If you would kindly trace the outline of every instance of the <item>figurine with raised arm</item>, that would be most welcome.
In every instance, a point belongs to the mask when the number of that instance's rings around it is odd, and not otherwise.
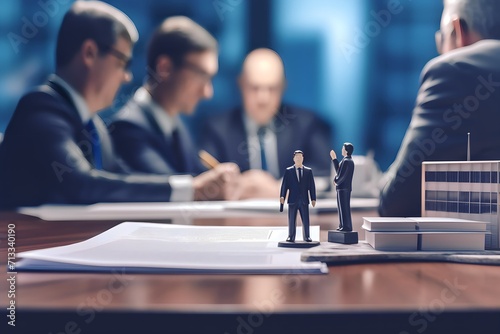
[[[280,195],[280,200],[281,208],[285,201],[285,198],[288,192],[288,220],[289,230],[288,237],[285,242],[280,242],[279,247],[301,247],[306,248],[318,245],[319,241],[313,241],[310,236],[309,211],[309,206],[310,200],[313,207],[316,205],[316,195],[315,184],[312,169],[303,165],[304,157],[304,153],[300,150],[295,150],[293,157],[294,165],[287,168],[282,181]],[[296,223],[297,211],[299,212],[302,220],[303,242],[299,241],[295,242],[296,230]]]
[[[349,244],[358,242],[357,232],[353,232],[350,205],[350,201],[352,186],[352,180],[354,172],[354,163],[352,157],[354,146],[350,143],[347,142],[343,144],[342,151],[342,156],[344,157],[340,163],[334,150],[330,150],[330,156],[336,172],[334,182],[337,192],[337,203],[340,223],[336,231],[329,231],[328,238],[329,241]]]

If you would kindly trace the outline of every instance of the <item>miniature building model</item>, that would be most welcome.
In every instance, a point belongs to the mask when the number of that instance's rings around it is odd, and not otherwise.
[[[453,161],[451,162],[424,162],[422,166],[422,216],[445,217],[457,218],[488,222],[488,230],[491,234],[486,234],[485,247],[491,249],[499,249],[499,197],[500,185],[499,181],[500,161]]]

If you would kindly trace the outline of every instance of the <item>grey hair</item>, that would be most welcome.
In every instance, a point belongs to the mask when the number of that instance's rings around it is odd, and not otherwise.
[[[468,28],[479,34],[482,38],[489,39],[500,39],[500,0],[444,0],[445,9],[443,10],[449,15],[455,15],[462,19],[466,24]]]

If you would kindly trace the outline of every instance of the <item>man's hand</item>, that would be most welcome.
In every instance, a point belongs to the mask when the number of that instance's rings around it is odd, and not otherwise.
[[[284,204],[285,200],[285,198],[284,197],[280,197],[280,204]]]
[[[242,199],[253,198],[274,198],[278,195],[280,190],[280,186],[279,182],[273,176],[267,172],[260,170],[255,169],[246,171],[241,174],[238,192],[238,198]]]
[[[193,178],[194,200],[198,201],[209,200],[233,200],[238,199],[238,191],[241,173],[238,166],[233,163],[223,163],[218,165],[214,168],[203,173]]]
[[[317,200],[312,200],[311,203],[312,207],[315,207],[316,201]]]
[[[337,157],[335,151],[332,149],[330,152],[330,156],[332,160],[336,159]]]

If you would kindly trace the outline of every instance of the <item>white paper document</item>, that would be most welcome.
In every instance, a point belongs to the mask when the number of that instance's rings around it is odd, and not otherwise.
[[[88,240],[70,245],[24,252],[17,255],[23,259],[16,265],[19,271],[109,271],[114,269],[129,272],[190,273],[229,273],[233,274],[244,273],[269,274],[323,274],[328,272],[326,265],[320,262],[301,262],[301,249],[277,248],[278,242],[287,239],[288,227],[192,226],[129,222],[124,222]],[[311,236],[313,240],[319,240],[319,226],[311,226]],[[301,227],[297,227],[297,235],[301,236]]]
[[[18,209],[20,213],[37,217],[44,220],[53,221],[99,220],[158,220],[174,218],[179,218],[186,220],[199,217],[206,218],[231,217],[240,216],[242,212],[251,212],[255,214],[262,214],[279,213],[279,199],[250,199],[252,200],[200,202],[175,202],[153,203],[101,203],[89,205],[44,205],[37,207],[25,207]],[[336,199],[319,199],[315,207],[310,207],[310,213],[333,212],[337,210]],[[351,203],[351,209],[359,209],[376,208],[378,204],[378,199],[370,198],[352,198]]]

